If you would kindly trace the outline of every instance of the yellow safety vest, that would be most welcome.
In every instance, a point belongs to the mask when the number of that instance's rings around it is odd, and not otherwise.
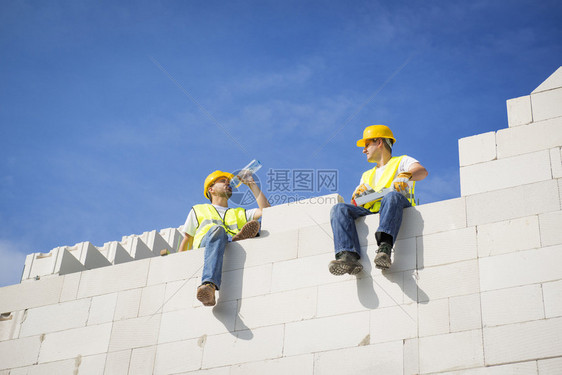
[[[361,180],[361,184],[367,184],[372,187],[375,191],[379,191],[385,188],[389,188],[393,181],[401,161],[404,156],[392,157],[386,165],[381,177],[379,179],[375,185],[375,179],[377,166],[363,173]],[[363,207],[370,210],[372,212],[376,213],[380,210],[381,200],[376,200],[378,201],[366,203]],[[414,180],[411,191],[407,197],[411,204],[415,206],[414,190],[415,184]]]
[[[215,207],[211,204],[201,204],[193,206],[198,224],[193,243],[193,248],[199,248],[201,242],[206,233],[214,226],[217,225],[222,226],[226,231],[226,233],[233,236],[238,233],[247,221],[245,209],[241,207],[235,208],[229,208],[225,213],[223,220]]]

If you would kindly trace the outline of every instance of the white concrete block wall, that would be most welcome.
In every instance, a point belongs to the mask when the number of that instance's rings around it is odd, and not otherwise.
[[[87,243],[54,249],[51,256],[27,257],[22,284],[0,289],[0,374],[78,373],[83,374],[202,374],[206,375],[287,374],[319,375],[349,373],[348,361],[356,373],[413,374],[557,374],[562,366],[562,269],[562,177],[560,150],[562,146],[562,115],[551,105],[558,100],[562,77],[560,69],[529,96],[507,101],[509,128],[459,140],[462,197],[406,209],[403,224],[395,245],[392,268],[384,273],[372,266],[377,246],[374,240],[378,214],[357,220],[364,271],[356,276],[332,276],[326,268],[333,255],[333,242],[329,219],[330,208],[342,199],[336,194],[264,210],[262,237],[227,245],[222,285],[215,308],[202,307],[195,297],[203,261],[203,249],[157,257],[163,247],[173,252],[182,237],[176,227],[129,236],[99,248]],[[127,253],[121,265],[116,254],[119,247]]]

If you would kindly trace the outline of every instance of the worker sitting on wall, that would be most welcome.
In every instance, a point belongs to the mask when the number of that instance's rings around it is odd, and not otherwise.
[[[375,167],[363,173],[360,183],[353,194],[352,201],[370,188],[377,191],[387,188],[389,192],[380,200],[366,203],[362,206],[357,206],[353,204],[339,203],[334,206],[331,211],[331,223],[333,234],[336,260],[330,261],[329,270],[333,275],[342,275],[346,273],[354,275],[359,273],[363,267],[359,261],[360,257],[360,246],[355,224],[356,218],[380,212],[379,226],[375,234],[378,248],[374,262],[377,268],[385,270],[391,266],[391,252],[401,224],[403,209],[416,204],[413,196],[415,181],[423,180],[428,174],[427,170],[415,159],[405,155],[392,158],[392,147],[396,141],[391,130],[385,125],[373,125],[365,128],[362,139],[357,141],[357,146],[362,147],[368,162],[377,163]]]
[[[235,208],[228,208],[228,200],[232,195],[232,189],[229,182],[234,176],[229,173],[216,170],[206,177],[204,184],[204,196],[212,202],[208,204],[199,204],[192,207],[183,226],[184,237],[180,245],[179,252],[194,248],[205,247],[202,283],[197,290],[197,299],[207,306],[215,306],[215,290],[220,290],[223,259],[225,248],[228,242],[241,240],[254,237],[258,234],[260,226],[258,220],[262,215],[262,209],[271,206],[251,175],[243,178],[242,182],[249,187],[256,199],[259,208],[247,210],[241,207]]]

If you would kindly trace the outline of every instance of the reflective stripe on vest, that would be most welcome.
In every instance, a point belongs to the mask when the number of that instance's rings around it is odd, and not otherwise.
[[[367,184],[372,187],[375,191],[379,191],[385,188],[389,188],[393,181],[401,161],[404,156],[397,157],[392,157],[386,165],[381,177],[379,179],[375,185],[376,166],[373,168],[363,173],[361,180],[362,184]],[[375,213],[380,210],[381,200],[376,200],[378,201],[366,203],[363,207]],[[407,198],[414,207],[415,205],[415,198],[414,196],[415,180],[410,192],[407,196]]]
[[[228,234],[233,235],[237,234],[247,221],[246,216],[246,210],[241,207],[227,209],[223,220],[215,207],[211,204],[201,204],[193,206],[193,208],[198,222],[198,226],[194,237],[193,248],[199,248],[201,242],[206,233],[214,226],[222,226]]]

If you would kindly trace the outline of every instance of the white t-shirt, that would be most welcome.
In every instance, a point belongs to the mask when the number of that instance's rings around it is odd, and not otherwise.
[[[414,163],[419,163],[419,161],[411,157],[405,155],[401,160],[394,178],[399,174],[403,172],[408,172]],[[377,167],[375,174],[375,185],[379,180],[388,164],[381,167]],[[413,181],[409,181],[408,183],[411,189],[413,185]],[[354,191],[363,183],[361,178],[359,184]],[[375,186],[370,186],[373,188]]]
[[[188,215],[185,223],[181,230],[184,234],[187,234],[194,237],[198,226],[198,223],[195,212],[192,207]],[[217,211],[223,220],[228,207],[224,207],[217,205],[213,205],[217,210]],[[245,211],[247,221],[253,220],[253,218],[257,210],[258,209],[249,209]],[[228,234],[230,242],[232,236]]]

